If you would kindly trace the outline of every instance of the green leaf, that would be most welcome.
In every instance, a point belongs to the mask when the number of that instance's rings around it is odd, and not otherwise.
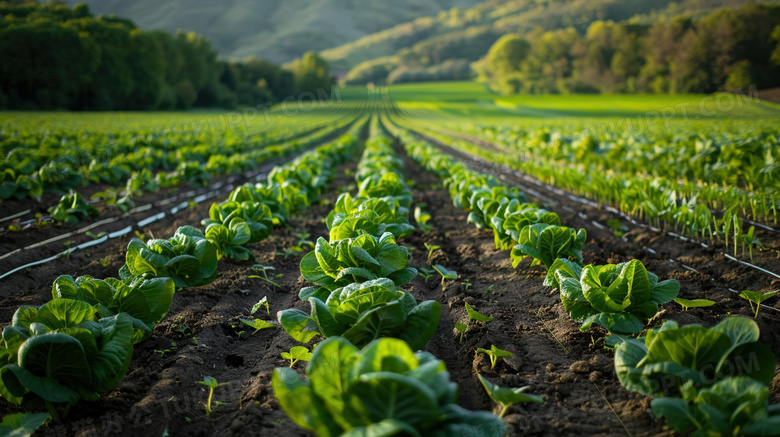
[[[36,414],[28,413],[16,413],[5,416],[0,424],[0,435],[7,437],[28,437],[33,435],[35,431],[45,424],[50,418],[49,413],[40,413]]]
[[[291,420],[302,428],[314,431],[320,437],[339,437],[344,430],[337,425],[332,416],[312,390],[310,383],[301,379],[294,370],[286,368],[276,368],[273,373],[272,380],[272,386],[279,404]]]
[[[458,279],[458,275],[456,271],[452,270],[449,270],[443,266],[439,264],[434,264],[433,267],[443,278],[452,279]]]
[[[469,320],[474,320],[485,323],[493,320],[493,316],[486,316],[480,313],[475,310],[467,303],[464,304],[468,314]]]
[[[317,325],[308,314],[300,310],[294,309],[287,309],[277,313],[277,319],[279,323],[291,337],[300,342],[307,343],[313,338],[319,334],[319,330]]]
[[[714,305],[715,303],[714,301],[703,299],[690,300],[679,298],[675,298],[674,301],[682,306],[686,308],[695,308],[708,307]]]
[[[501,387],[489,381],[478,373],[478,377],[489,396],[495,401],[505,407],[513,404],[529,402],[542,403],[544,399],[540,396],[523,393],[531,387],[529,386],[518,388],[511,388]]]

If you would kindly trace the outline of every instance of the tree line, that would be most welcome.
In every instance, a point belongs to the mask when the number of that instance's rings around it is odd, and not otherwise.
[[[747,90],[752,85],[763,88],[780,86],[780,6],[765,4],[749,3],[735,9],[723,8],[697,20],[682,16],[650,25],[629,21],[624,22],[598,21],[592,22],[583,35],[572,27],[549,31],[536,30],[525,35],[504,35],[493,44],[486,56],[473,66],[479,77],[497,91],[504,93],[707,93],[719,91]]]
[[[61,1],[43,4],[35,1],[0,1],[0,108],[14,109],[125,110],[185,109],[195,106],[218,106],[230,108],[279,101],[288,96],[321,88],[329,90],[336,80],[329,72],[327,63],[317,54],[310,52],[287,69],[268,61],[252,58],[239,62],[220,59],[208,40],[192,32],[141,31],[131,20],[110,16],[94,17],[86,4],[77,4],[70,8]]]

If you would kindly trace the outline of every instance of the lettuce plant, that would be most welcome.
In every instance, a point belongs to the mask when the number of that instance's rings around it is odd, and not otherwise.
[[[206,229],[205,236],[207,240],[213,244],[217,251],[217,259],[224,257],[233,260],[255,260],[256,258],[252,251],[242,245],[249,243],[251,239],[251,231],[250,227],[244,219],[239,217],[233,217],[228,224],[214,223],[210,224]]]
[[[153,328],[168,314],[175,290],[174,280],[168,278],[155,278],[147,280],[139,278],[127,284],[113,278],[102,280],[87,276],[82,276],[74,280],[72,276],[63,275],[57,278],[52,285],[52,299],[69,299],[84,302],[94,307],[98,318],[111,317],[123,312],[132,318],[134,333],[134,343],[147,339],[151,335]]]
[[[571,258],[582,264],[582,250],[586,237],[586,232],[583,228],[576,232],[573,228],[543,223],[538,223],[523,228],[519,233],[518,244],[512,248],[511,254],[512,264],[516,268],[523,259],[527,257],[533,258],[532,265],[544,264],[548,270],[558,258]]]
[[[246,244],[259,242],[267,238],[270,234],[274,225],[274,219],[270,207],[263,203],[251,201],[238,202],[228,201],[221,204],[213,203],[209,210],[209,219],[204,219],[201,223],[207,227],[213,224],[220,224],[229,227],[233,219],[237,217],[242,219],[248,225],[250,232],[250,237]]]
[[[119,271],[120,278],[127,283],[139,277],[146,279],[158,277],[169,277],[173,280],[177,288],[191,287],[209,284],[217,277],[217,252],[215,246],[207,240],[202,232],[191,226],[179,227],[174,236],[168,240],[156,239],[150,239],[145,243],[138,239],[133,239],[128,245],[126,257],[126,263]]]
[[[725,436],[758,436],[777,435],[780,424],[780,405],[768,405],[769,391],[767,386],[749,377],[735,376],[719,381],[710,387],[696,391],[692,380],[683,386],[683,397],[664,397],[655,399],[650,403],[655,416],[665,418],[669,426],[678,432],[685,433],[693,431],[692,436],[701,437],[714,435]]]
[[[48,210],[54,220],[70,225],[76,224],[80,221],[88,218],[97,216],[99,214],[97,210],[86,201],[82,195],[75,191],[64,195],[58,204]]]
[[[451,382],[444,362],[425,352],[415,352],[402,339],[384,338],[373,341],[361,351],[343,338],[333,337],[324,341],[314,350],[312,358],[306,368],[306,381],[290,368],[278,368],[273,372],[272,387],[281,407],[293,422],[321,437],[382,435],[386,436],[399,435],[445,437],[464,435],[479,437],[491,437],[503,435],[507,432],[506,425],[490,412],[467,410],[457,405],[457,383]]]
[[[97,309],[87,303],[70,299],[56,299],[38,308],[26,306],[20,307],[14,315],[12,325],[3,330],[0,348],[0,395],[8,401],[32,409],[46,407],[54,420],[59,421],[72,405],[83,399],[94,401],[99,399],[99,394],[112,390],[124,377],[132,356],[133,344],[133,319],[125,313],[97,319]]]
[[[371,198],[389,198],[395,202],[399,207],[408,208],[412,201],[412,195],[410,191],[399,174],[391,171],[383,173],[382,176],[374,175],[363,180],[359,186],[358,197]]]
[[[339,196],[334,207],[326,219],[326,223],[330,231],[330,241],[334,242],[341,239],[354,238],[364,233],[376,236],[389,232],[397,239],[411,234],[414,228],[408,221],[409,210],[398,205],[394,198],[389,197],[365,199],[360,197],[354,198],[348,193],[344,193]]]
[[[649,319],[656,315],[660,305],[671,301],[678,296],[680,288],[679,282],[675,280],[658,281],[658,277],[646,269],[639,259],[624,263],[598,266],[590,265],[583,268],[570,260],[558,259],[549,270],[545,284],[560,288],[561,301],[565,309],[575,321],[582,323],[580,330],[585,333],[593,324],[601,325],[613,334],[624,335],[640,334],[644,326],[643,319]]]
[[[352,239],[339,240],[332,244],[319,237],[314,249],[302,258],[300,269],[303,277],[308,281],[316,283],[319,287],[306,287],[299,294],[302,300],[307,300],[310,296],[315,295],[322,300],[328,298],[329,292],[353,283],[359,283],[379,278],[389,278],[398,286],[403,285],[413,280],[418,270],[406,266],[410,256],[408,249],[397,244],[395,239],[391,233],[387,232],[379,236],[364,234]]]
[[[753,320],[743,317],[728,317],[712,328],[706,328],[699,325],[691,325],[680,327],[673,321],[668,321],[656,330],[649,330],[644,338],[626,339],[618,346],[615,357],[615,370],[622,385],[629,390],[648,396],[680,396],[686,383],[690,381],[699,388],[711,387],[717,382],[734,375],[750,377],[768,387],[774,376],[776,361],[770,348],[759,341],[759,328]]]
[[[391,279],[381,278],[360,283],[351,284],[333,291],[324,301],[316,296],[309,297],[308,301],[311,306],[311,316],[298,309],[288,309],[278,313],[277,318],[287,333],[297,340],[306,343],[319,334],[324,338],[340,336],[360,348],[375,339],[383,337],[393,337],[403,339],[415,350],[422,349],[434,334],[440,319],[440,303],[430,300],[419,304],[409,292],[396,287]]]

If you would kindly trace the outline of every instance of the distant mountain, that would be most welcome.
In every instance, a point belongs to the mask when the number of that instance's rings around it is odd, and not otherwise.
[[[292,61],[311,50],[319,51],[354,41],[365,36],[420,17],[431,16],[454,7],[473,7],[479,0],[233,0],[68,0],[68,4],[87,3],[94,14],[110,14],[131,19],[141,28],[147,30],[160,29],[174,32],[178,30],[194,31],[207,37],[223,57],[237,59],[253,56],[281,63]]]

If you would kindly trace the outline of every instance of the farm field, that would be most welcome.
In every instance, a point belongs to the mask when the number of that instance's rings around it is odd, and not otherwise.
[[[780,396],[775,357],[780,356],[780,296],[780,226],[777,222],[780,182],[780,106],[747,95],[593,96],[499,96],[466,82],[343,88],[338,103],[292,114],[275,107],[267,111],[124,113],[0,113],[0,149],[5,156],[0,194],[0,322],[4,328],[0,359],[0,417],[24,412],[32,430],[51,416],[41,435],[213,436],[403,435],[526,436],[676,436],[697,426],[716,435],[775,435],[778,424]]]

